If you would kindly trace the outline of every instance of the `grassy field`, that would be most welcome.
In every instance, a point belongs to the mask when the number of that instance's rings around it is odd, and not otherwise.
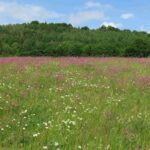
[[[150,150],[150,59],[124,58],[75,58],[71,57],[65,58],[50,58],[46,57],[36,58],[19,58],[0,58],[0,150],[41,150],[45,149],[52,150],[76,150],[80,149],[85,150]]]

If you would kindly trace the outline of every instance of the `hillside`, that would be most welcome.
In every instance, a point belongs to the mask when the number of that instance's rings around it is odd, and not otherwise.
[[[34,21],[30,23],[19,24],[13,25],[0,25],[0,56],[122,56],[141,57],[145,57],[150,56],[150,34],[145,32],[141,32],[126,30],[121,30],[110,26],[108,27],[103,26],[97,29],[89,29],[88,27],[76,28],[70,24],[62,23],[52,24],[54,23],[39,23],[38,21]]]

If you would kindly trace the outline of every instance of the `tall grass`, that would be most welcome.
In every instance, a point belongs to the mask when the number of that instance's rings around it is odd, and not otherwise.
[[[80,149],[85,150],[150,150],[150,63],[150,59],[136,59],[114,58],[5,58],[0,60],[0,149],[5,150],[31,150],[40,150],[44,149],[53,150],[76,150]]]

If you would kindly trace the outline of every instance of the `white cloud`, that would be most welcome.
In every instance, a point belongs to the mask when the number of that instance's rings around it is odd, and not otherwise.
[[[122,24],[118,23],[110,22],[104,22],[100,25],[102,26],[103,25],[107,27],[110,26],[117,28],[122,27]]]
[[[121,17],[123,19],[127,19],[134,18],[134,14],[130,13],[124,13],[126,14],[122,14]]]
[[[104,20],[103,21],[108,19],[109,18],[105,16],[105,11],[112,8],[112,6],[108,4],[101,4],[100,2],[96,2],[91,0],[89,1],[87,1],[81,9],[80,7],[80,11],[76,12],[73,13],[69,15],[68,20],[68,22],[74,25],[82,25],[87,22],[92,21],[100,21]]]
[[[47,19],[53,18],[57,18],[62,17],[62,14],[57,13],[53,11],[49,11],[45,9],[46,8],[40,6],[32,5],[24,4],[26,5],[19,4],[15,2],[9,2],[11,3],[5,2],[0,2],[0,17],[2,18],[3,16],[14,19],[20,21],[25,21],[25,22],[34,20],[45,21]]]
[[[82,9],[78,10],[77,12],[73,12],[69,14],[61,14],[54,11],[51,11],[41,6],[34,5],[28,4],[23,4],[16,2],[1,2],[0,0],[0,24],[14,23],[23,22],[29,22],[35,20],[42,21],[40,22],[47,21],[49,20],[47,19],[53,19],[58,18],[60,22],[61,20],[62,22],[66,21],[76,26],[79,25],[85,25],[85,23],[92,21],[96,21],[100,22],[101,21],[105,21],[108,19],[105,15],[105,11],[111,8],[112,8],[112,6],[108,4],[102,4],[98,2],[96,2],[89,0],[91,1],[87,1],[83,6]]]
[[[86,22],[94,20],[99,20],[97,21],[104,20],[106,18],[103,12],[102,12],[95,10],[92,10],[88,11],[83,11],[75,13],[70,15],[68,19],[68,22],[73,24],[74,25],[79,25]]]
[[[85,7],[86,9],[93,8],[107,9],[113,8],[112,7],[112,6],[108,4],[102,4],[98,2],[88,1],[87,3],[86,1]]]
[[[102,5],[98,2],[94,2],[90,1],[85,4],[85,8],[91,8],[96,7],[100,7]]]

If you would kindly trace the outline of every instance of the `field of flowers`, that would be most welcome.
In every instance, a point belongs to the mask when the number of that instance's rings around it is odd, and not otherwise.
[[[45,149],[50,150],[128,150],[150,150],[150,58],[136,58],[80,58],[68,57],[56,58],[42,57],[38,58],[26,57],[14,57],[10,58],[0,58],[0,150],[41,150]]]

